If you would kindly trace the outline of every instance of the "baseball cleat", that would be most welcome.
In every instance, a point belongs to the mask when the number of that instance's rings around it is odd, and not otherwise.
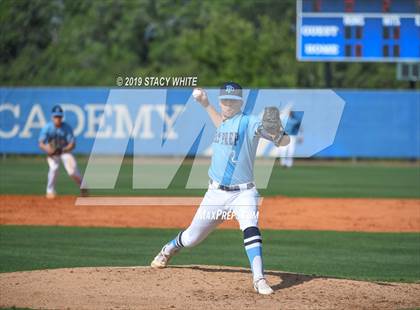
[[[47,199],[55,199],[56,198],[56,194],[54,193],[47,193],[46,196]]]
[[[270,286],[267,283],[264,277],[254,282],[254,288],[257,293],[264,295],[268,295],[273,293],[274,292]]]
[[[168,265],[169,261],[172,256],[173,255],[168,255],[164,253],[164,248],[165,250],[166,244],[159,253],[154,259],[151,263],[151,267],[156,268],[164,268]]]
[[[83,197],[88,197],[89,195],[89,193],[87,189],[80,189],[80,196]]]

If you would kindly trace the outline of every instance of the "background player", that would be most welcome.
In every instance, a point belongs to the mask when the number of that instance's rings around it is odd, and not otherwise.
[[[39,147],[48,155],[47,160],[49,167],[47,188],[46,191],[46,197],[50,199],[55,198],[56,194],[55,186],[59,170],[60,162],[60,158],[68,174],[76,183],[80,188],[82,181],[82,179],[75,159],[71,152],[75,147],[75,140],[71,126],[63,121],[63,109],[58,105],[53,107],[51,116],[52,120],[45,125],[40,132],[39,141]],[[81,196],[87,196],[87,190],[81,188]]]
[[[192,247],[204,240],[213,229],[223,221],[223,216],[215,217],[207,217],[211,214],[233,211],[244,236],[244,246],[252,268],[254,288],[259,294],[271,294],[273,291],[264,278],[262,251],[262,240],[258,225],[258,193],[255,187],[253,169],[256,151],[260,137],[270,140],[277,146],[284,145],[290,142],[281,125],[279,111],[276,107],[266,108],[262,121],[258,117],[242,113],[241,108],[243,102],[242,97],[242,88],[236,83],[230,82],[224,84],[221,88],[219,97],[221,110],[220,115],[209,102],[206,92],[201,89],[194,90],[193,96],[207,111],[217,129],[212,145],[213,153],[209,173],[210,180],[208,189],[189,227],[185,230],[180,232],[173,240],[166,244],[152,262],[150,266],[158,268],[166,267],[171,257],[183,247]]]
[[[292,106],[288,106],[282,114],[286,115],[285,116],[285,120],[282,119],[282,123],[286,124],[285,131],[290,136],[290,141],[288,145],[278,148],[278,152],[280,157],[280,163],[282,167],[291,168],[293,165],[294,156],[296,145],[303,142],[303,130],[301,124],[301,117],[298,117],[295,112],[292,111]]]

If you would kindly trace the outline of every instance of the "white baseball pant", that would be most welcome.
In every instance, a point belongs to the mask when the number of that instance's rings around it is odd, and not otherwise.
[[[288,136],[290,137],[290,141],[288,145],[286,146],[279,147],[279,152],[281,163],[281,165],[287,167],[291,167],[293,166],[293,162],[295,150],[296,142],[296,136]]]
[[[212,230],[214,230],[219,224],[233,216],[232,211],[237,220],[242,231],[249,227],[258,226],[258,206],[259,196],[258,192],[255,188],[238,191],[226,191],[218,189],[214,189],[216,185],[211,184],[202,201],[190,225],[182,234],[182,243],[184,247],[192,247],[198,244],[206,238]]]
[[[67,173],[78,185],[80,187],[82,178],[78,169],[76,161],[74,157],[71,153],[64,153],[60,155],[47,156],[47,160],[49,167],[48,177],[47,190],[46,189],[47,194],[56,194],[55,188],[57,177],[59,172],[60,160],[61,159]]]

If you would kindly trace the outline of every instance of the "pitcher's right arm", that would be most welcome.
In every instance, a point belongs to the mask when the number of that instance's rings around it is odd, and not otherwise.
[[[200,88],[195,88],[193,92],[193,95],[194,99],[198,102],[204,107],[207,112],[213,123],[216,127],[219,127],[222,122],[223,118],[222,117],[210,103],[208,99],[208,97],[206,91]]]

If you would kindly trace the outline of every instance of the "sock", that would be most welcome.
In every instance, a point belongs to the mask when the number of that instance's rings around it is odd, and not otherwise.
[[[260,232],[258,227],[249,227],[244,230],[244,244],[245,248],[250,264],[252,270],[253,276],[254,281],[258,280],[264,277],[263,265],[262,254],[262,240]]]
[[[181,231],[175,238],[165,245],[163,250],[165,255],[171,255],[175,253],[184,247],[181,240],[182,235],[183,231]]]

